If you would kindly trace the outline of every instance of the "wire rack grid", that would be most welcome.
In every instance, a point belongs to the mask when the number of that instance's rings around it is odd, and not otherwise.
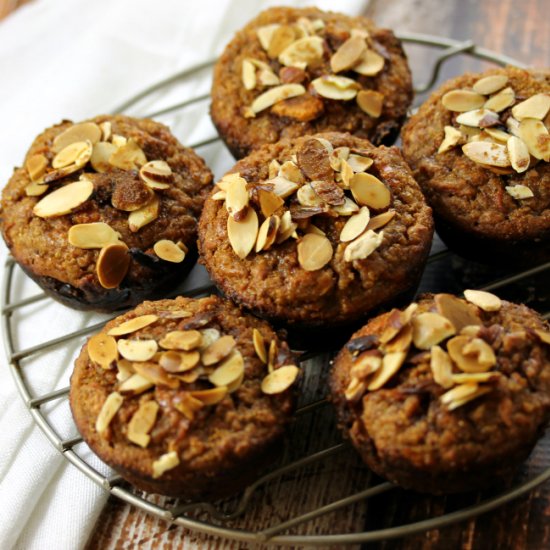
[[[25,348],[15,346],[17,327],[14,313],[49,298],[43,293],[23,298],[18,297],[14,287],[17,267],[12,258],[7,258],[1,290],[2,328],[8,363],[18,390],[33,419],[56,449],[73,465],[95,482],[116,497],[162,519],[195,531],[238,541],[284,545],[326,545],[368,542],[400,537],[453,524],[492,510],[530,491],[550,478],[550,464],[537,474],[513,483],[510,487],[473,504],[438,516],[379,529],[340,533],[296,533],[291,531],[301,526],[307,526],[322,516],[342,510],[397,488],[391,483],[368,477],[366,487],[280,520],[276,517],[271,525],[257,530],[238,528],[237,520],[248,512],[252,501],[258,506],[258,494],[266,491],[284,478],[292,480],[293,473],[316,465],[344,452],[354,453],[338,440],[317,450],[306,449],[299,457],[285,451],[279,465],[261,477],[236,498],[221,503],[183,502],[172,499],[159,499],[135,490],[118,475],[106,476],[99,472],[81,450],[87,448],[81,437],[63,437],[51,423],[44,405],[68,399],[69,387],[38,395],[34,394],[23,371],[22,361],[52,348],[82,339],[100,328],[104,321]],[[500,65],[523,66],[515,60],[478,47],[470,41],[461,41],[419,34],[399,34],[405,44],[415,44],[436,50],[430,78],[423,84],[416,87],[417,95],[429,91],[435,84],[445,60],[464,54]],[[503,291],[535,286],[534,296],[544,295],[542,301],[546,305],[548,288],[544,281],[546,271],[550,268],[550,262],[521,271],[493,272],[469,273],[462,264],[460,280],[471,278],[481,290]],[[156,91],[188,78],[211,66],[214,61],[210,60],[178,73],[144,90],[117,108],[114,112],[123,112]],[[445,248],[431,254],[421,289],[437,291],[442,271],[433,267],[446,262],[445,270],[460,260]],[[151,117],[164,115],[207,100],[209,96],[204,94],[147,114]],[[320,411],[328,401],[322,397],[299,406],[296,414],[299,419]],[[208,282],[184,293],[188,296],[199,296],[214,291],[213,285]],[[322,354],[315,351],[306,351],[301,354],[301,364],[307,371],[309,360]],[[189,145],[196,149],[204,148],[219,141],[218,136]],[[541,310],[544,317],[550,318],[550,310]]]

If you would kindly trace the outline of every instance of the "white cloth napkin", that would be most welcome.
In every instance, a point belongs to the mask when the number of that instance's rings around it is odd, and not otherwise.
[[[202,0],[198,2],[131,0],[35,0],[0,23],[0,118],[2,129],[0,152],[0,180],[3,186],[10,176],[13,166],[20,165],[33,137],[47,127],[65,118],[77,121],[110,110],[146,86],[194,64],[216,56],[237,29],[263,8],[281,2],[249,0]],[[108,494],[64,459],[33,422],[12,381],[2,348],[0,353],[0,548],[75,549],[85,544]],[[16,349],[26,348],[104,319],[101,315],[79,313],[48,300],[17,310],[13,316]],[[34,395],[39,395],[68,385],[73,360],[83,342],[82,338],[23,360],[21,367]],[[206,102],[199,106],[161,119],[169,124],[178,138],[186,144],[213,136],[215,131],[208,119]],[[148,99],[131,112],[139,115],[208,90],[210,78],[207,70],[192,81]],[[76,431],[70,417],[67,398],[44,405],[50,422],[62,438],[75,437]],[[231,166],[232,159],[219,143],[200,151],[217,175]],[[318,7],[356,14],[364,10],[369,0],[342,0],[336,5],[328,0],[316,0]],[[15,272],[13,300],[39,293],[39,289],[17,268]],[[0,263],[4,264],[8,251],[2,243],[0,247]],[[93,456],[91,460],[103,474],[108,470]],[[299,6],[311,4],[310,0],[285,3]],[[78,452],[86,451],[86,446],[78,445]],[[194,274],[194,281],[202,276],[200,271]]]

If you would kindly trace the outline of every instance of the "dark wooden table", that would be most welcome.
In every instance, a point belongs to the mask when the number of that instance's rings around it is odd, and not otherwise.
[[[399,31],[418,32],[472,40],[478,45],[510,56],[536,67],[548,66],[550,55],[550,0],[484,0],[480,2],[472,0],[437,1],[433,0],[371,0],[365,13],[384,26],[392,26]],[[436,550],[461,549],[550,549],[550,483],[545,483],[529,494],[473,520],[401,539],[363,545],[369,549],[408,549],[427,548]],[[184,528],[173,526],[111,497],[101,515],[87,549],[134,548],[198,548],[205,549],[246,548],[250,546],[191,533]],[[348,508],[343,512],[327,516],[315,526],[316,533],[328,525],[352,529],[366,525],[368,529],[383,528],[396,522],[407,523],[473,504],[488,495],[466,495],[443,498],[421,497],[397,490],[379,497],[371,508]],[[326,467],[322,479],[330,485],[314,487],[313,491],[326,496],[331,492],[330,479],[344,467],[354,472],[352,478],[364,481],[366,475],[359,464],[348,459],[345,464],[336,459]],[[548,436],[538,447],[520,477],[532,477],[550,463],[550,440]],[[442,79],[469,70],[478,70],[488,66],[463,57],[448,62],[442,73]],[[248,527],[265,525],[278,506],[267,498],[262,502],[265,512],[255,510]],[[413,48],[409,51],[412,67],[421,67],[415,74],[415,79],[420,82],[427,74],[422,74],[422,54]],[[19,0],[0,0],[0,18],[23,2]],[[321,395],[326,361],[317,362],[315,383]],[[315,436],[325,420],[325,412],[310,421],[309,432]],[[315,501],[315,495],[298,494],[295,499],[302,504]]]

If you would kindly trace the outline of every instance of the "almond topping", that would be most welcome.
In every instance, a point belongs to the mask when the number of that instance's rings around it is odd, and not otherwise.
[[[450,91],[443,95],[442,102],[446,109],[456,112],[466,112],[481,108],[484,104],[486,100],[484,96],[479,93],[473,91],[462,89]]]
[[[288,67],[295,67],[301,69],[305,69],[309,66],[317,65],[322,59],[323,55],[323,39],[317,36],[300,38],[289,45],[279,54],[278,59],[281,64]]]
[[[88,249],[101,248],[109,244],[114,244],[118,243],[121,236],[118,232],[111,228],[108,224],[101,222],[94,222],[96,223],[80,224],[71,227],[68,232],[68,242],[73,246],[84,249]]]
[[[265,218],[267,218],[273,214],[284,204],[284,200],[273,192],[260,189],[258,191],[258,196],[262,213]]]
[[[451,411],[465,404],[479,396],[490,391],[490,388],[480,388],[476,383],[469,383],[467,384],[462,384],[455,387],[444,394],[440,398],[441,402],[447,405],[448,410]]]
[[[529,168],[530,160],[530,154],[527,145],[519,138],[515,136],[510,136],[506,143],[509,157],[512,166],[516,172],[521,173],[525,171]]]
[[[202,362],[204,366],[208,366],[213,365],[219,362],[229,355],[236,345],[235,339],[229,335],[225,335],[214,342],[202,352]]]
[[[91,361],[99,365],[105,369],[110,369],[112,365],[118,358],[118,352],[116,340],[110,336],[103,333],[101,333],[91,337],[88,342],[87,347],[87,351]]]
[[[190,392],[191,396],[199,400],[206,405],[212,405],[216,404],[220,402],[224,399],[228,392],[227,388],[222,386],[210,389],[194,391]]]
[[[550,135],[545,125],[539,120],[531,118],[526,118],[519,123],[518,132],[518,136],[524,141],[528,148],[531,155],[536,158],[548,162],[550,161]]]
[[[102,248],[99,254],[96,266],[96,273],[100,283],[103,288],[109,289],[118,287],[126,275],[128,271],[131,261],[131,257],[127,246],[123,243],[110,244]]]
[[[367,386],[368,390],[371,391],[376,390],[384,386],[388,380],[398,372],[406,357],[406,352],[395,352],[384,355],[381,368],[376,371]]]
[[[490,312],[500,310],[502,303],[500,299],[495,295],[491,293],[485,291],[473,290],[465,290],[464,293],[466,300],[482,309],[482,310]],[[472,322],[467,324],[473,324]]]
[[[444,317],[436,313],[428,312],[417,314],[412,320],[413,330],[413,341],[415,346],[419,349],[424,350],[428,350],[446,338],[455,334],[456,331],[452,323]]]
[[[463,138],[462,133],[458,130],[451,126],[445,126],[444,129],[445,135],[444,139],[440,145],[437,153],[443,153],[449,150],[459,143]]]
[[[117,368],[117,373],[116,377],[118,381],[123,382],[129,378],[134,374],[134,370],[131,362],[127,360],[122,358],[117,360],[116,364]]]
[[[475,326],[477,331],[482,323],[477,311],[473,306],[450,294],[441,293],[435,296],[435,302],[438,313],[449,320],[452,324],[457,332],[461,331],[466,326]]]
[[[196,367],[200,360],[200,354],[198,350],[179,352],[171,350],[162,353],[159,359],[159,365],[165,370],[171,373],[177,373],[186,372]]]
[[[330,75],[325,75],[312,81],[311,84],[317,93],[321,96],[329,99],[340,100],[350,100],[356,97],[357,92],[360,87],[357,82],[352,79],[346,77]]]
[[[84,142],[76,142],[69,145],[63,149],[56,155],[52,161],[52,167],[56,169],[64,168],[70,165],[77,165],[80,167],[84,166],[90,159],[93,151],[91,142],[88,141]]]
[[[382,365],[382,357],[372,354],[368,351],[360,354],[354,361],[350,373],[351,377],[361,380],[365,380],[370,375],[377,371]]]
[[[299,184],[294,182],[290,181],[283,177],[278,176],[274,178],[267,181],[266,183],[269,183],[273,185],[273,192],[278,196],[284,199],[291,195],[299,188]]]
[[[371,230],[367,230],[364,234],[348,244],[344,252],[344,260],[348,262],[365,259],[369,256],[382,244],[383,240],[384,232],[382,231],[378,234]]]
[[[111,143],[102,141],[95,144],[93,150],[90,160],[91,165],[95,171],[101,173],[105,172],[111,168],[109,161],[110,158],[116,150],[116,146]]]
[[[277,359],[278,352],[277,343],[275,339],[272,339],[269,346],[268,355],[268,362],[267,360],[268,368],[268,372],[272,372]]]
[[[134,414],[129,422],[127,436],[130,441],[146,449],[150,441],[150,436],[148,435],[155,423],[159,407],[158,403],[154,401],[148,401],[141,404],[139,408]]]
[[[272,215],[264,220],[258,232],[255,250],[257,252],[269,249],[275,241],[280,224],[280,218],[276,215]]]
[[[367,170],[371,167],[373,163],[372,159],[367,157],[355,154],[350,154],[347,160],[348,164],[355,173],[359,172],[363,172]]]
[[[258,28],[256,31],[258,38],[263,49],[267,51],[272,38],[274,33],[280,26],[279,24],[269,24],[271,25],[266,25]]]
[[[430,365],[433,376],[436,383],[445,388],[449,388],[453,386],[452,369],[452,363],[447,353],[440,347],[436,345],[431,347],[430,352]]]
[[[178,466],[180,462],[179,458],[175,450],[167,453],[160,456],[157,460],[152,463],[152,476],[154,480],[162,476],[165,472],[170,470]]]
[[[385,62],[384,58],[379,54],[373,50],[367,49],[364,53],[359,61],[353,68],[354,71],[362,75],[367,76],[374,76],[381,72],[384,67]]]
[[[351,216],[347,221],[340,234],[340,240],[343,242],[348,242],[353,240],[364,232],[366,229],[370,220],[370,214],[369,209],[363,205],[357,214]]]
[[[139,374],[133,374],[122,382],[118,389],[119,389],[119,392],[124,393],[135,395],[141,394],[151,388],[154,384],[148,379],[144,377]]]
[[[36,204],[33,209],[34,215],[43,218],[65,215],[78,207],[88,200],[92,194],[94,189],[93,183],[85,178],[80,180],[66,185],[50,193],[38,202]]]
[[[465,144],[462,148],[465,155],[474,162],[486,165],[504,167],[510,166],[510,161],[507,152],[506,146],[494,143],[481,141],[476,141]]]
[[[157,342],[151,339],[145,340],[134,340],[120,339],[117,343],[117,347],[119,352],[124,358],[134,362],[140,362],[147,361],[154,356],[158,348]]]
[[[117,392],[112,392],[108,396],[103,404],[96,420],[95,428],[99,435],[103,435],[107,429],[114,416],[115,416],[122,404],[124,398]]]
[[[162,260],[174,263],[181,263],[185,258],[185,253],[177,244],[170,240],[163,239],[154,243],[153,249],[156,255]]]
[[[308,233],[302,237],[297,246],[298,260],[301,267],[307,271],[316,271],[324,267],[331,259],[333,255],[333,251],[331,243],[326,237],[312,233]]]
[[[202,342],[202,335],[200,331],[196,330],[190,330],[186,331],[176,330],[167,333],[159,342],[160,346],[165,349],[190,351],[200,346]]]
[[[358,92],[356,99],[357,103],[363,112],[374,118],[380,117],[383,108],[384,96],[382,93],[372,90],[362,90]]]
[[[256,71],[255,67],[249,60],[245,59],[242,63],[242,71],[241,76],[243,84],[246,90],[253,90],[256,86],[256,76],[255,71]]]
[[[263,363],[267,363],[267,354],[265,346],[265,342],[263,337],[261,333],[258,329],[254,328],[253,331],[253,342],[255,351],[257,355]]]
[[[354,198],[360,205],[364,205],[374,209],[385,209],[391,204],[391,195],[390,191],[383,182],[373,175],[366,173],[356,173],[350,181],[350,188]]]
[[[239,176],[237,176],[231,180],[226,187],[226,200],[225,205],[229,215],[239,221],[246,215],[246,210],[249,203],[249,196],[247,188],[247,183],[245,179]]]
[[[484,77],[478,80],[473,86],[473,90],[479,94],[488,95],[492,94],[500,90],[507,84],[508,80],[508,75],[496,74]]]
[[[343,205],[333,206],[331,210],[336,213],[340,216],[349,216],[359,211],[359,207],[353,200],[345,196]]]
[[[270,58],[276,58],[286,48],[295,41],[296,37],[294,28],[288,25],[282,25],[275,28],[270,38],[267,53]]]
[[[348,70],[350,69],[359,62],[366,50],[366,43],[364,39],[356,35],[346,40],[331,57],[330,64],[332,72],[336,73]]]
[[[395,217],[396,211],[394,210],[389,210],[383,213],[371,218],[367,226],[367,230],[372,230],[374,231],[386,225]]]
[[[447,351],[454,362],[460,370],[470,373],[483,372],[487,371],[496,364],[496,358],[492,349],[484,340],[463,335],[453,337],[447,343]]]
[[[146,163],[141,168],[139,172],[139,176],[146,185],[152,189],[166,189],[170,187],[170,184],[173,180],[173,172],[167,162],[160,160],[155,160]]]
[[[534,331],[542,342],[550,345],[550,332],[548,332],[540,330],[535,329]]]
[[[499,122],[498,114],[488,109],[483,108],[481,109],[464,112],[457,116],[456,121],[459,124],[469,127],[479,128],[483,125],[490,126],[489,122],[495,124]]]
[[[466,373],[452,374],[452,382],[456,384],[471,383],[481,383],[489,381],[497,375],[493,370],[492,372],[470,373]]]
[[[118,325],[109,330],[107,334],[111,336],[117,336],[129,334],[137,331],[143,328],[152,324],[158,320],[158,316],[153,314],[148,314],[133,318]]]
[[[143,227],[158,218],[160,202],[158,197],[154,195],[151,201],[144,206],[131,212],[128,217],[129,228],[131,232],[136,232]]]
[[[42,154],[34,154],[27,158],[25,163],[25,167],[30,177],[32,182],[38,182],[42,177],[45,173],[48,166],[48,161],[46,157]]]
[[[281,393],[287,390],[295,381],[300,370],[294,365],[286,365],[276,369],[270,373],[262,380],[261,387],[262,392],[268,395],[272,395]]]
[[[216,386],[229,386],[242,377],[244,370],[244,359],[239,351],[233,351],[212,373],[208,378],[210,382]]]
[[[142,362],[134,363],[133,367],[136,373],[148,380],[155,385],[163,385],[173,389],[178,389],[180,384],[179,379],[168,374],[159,364],[153,362],[143,361]]]
[[[193,420],[197,412],[205,406],[203,402],[191,396],[190,392],[180,392],[177,397],[173,401],[174,407],[183,414],[189,420]]]
[[[499,113],[503,111],[509,107],[514,103],[515,99],[515,93],[511,86],[500,91],[488,99],[483,106],[484,109],[490,110]]]
[[[239,258],[245,259],[255,245],[258,232],[258,218],[254,208],[248,208],[246,215],[241,221],[236,221],[233,217],[229,216],[227,222],[227,228],[228,238],[231,246]]]
[[[538,93],[516,105],[512,109],[512,114],[515,119],[519,121],[528,118],[543,120],[550,109],[550,94],[544,93]]]
[[[37,182],[32,182],[25,187],[25,192],[27,196],[39,196],[43,194],[47,191],[49,187],[48,185],[41,184],[35,183]]]
[[[113,166],[125,170],[133,170],[140,166],[146,165],[147,161],[145,154],[134,139],[130,138],[125,144],[117,148],[117,150],[113,153],[109,159],[109,163]]]
[[[88,141],[94,144],[100,141],[102,133],[98,125],[92,122],[86,122],[78,124],[74,124],[55,138],[52,145],[52,151],[56,153],[75,142],[79,142]]]
[[[306,91],[304,87],[300,84],[281,84],[283,85],[276,86],[259,95],[253,102],[247,115],[249,117],[253,117],[258,113],[268,108],[277,103],[286,99],[304,94]]]

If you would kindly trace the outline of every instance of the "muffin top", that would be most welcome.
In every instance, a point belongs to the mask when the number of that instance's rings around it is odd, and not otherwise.
[[[71,406],[79,431],[97,454],[108,463],[130,474],[169,482],[190,474],[214,473],[219,467],[230,469],[282,433],[292,413],[294,399],[290,388],[299,373],[286,343],[280,340],[267,323],[243,314],[236,306],[215,296],[200,299],[179,298],[145,303],[110,322],[81,349],[71,380]]]
[[[183,261],[188,248],[194,248],[197,220],[210,187],[213,176],[202,160],[192,150],[181,146],[165,126],[151,120],[140,120],[122,116],[100,116],[78,124],[66,121],[47,130],[36,138],[26,156],[24,166],[15,170],[2,195],[2,230],[4,238],[16,259],[35,276],[55,279],[94,297],[113,289],[153,285],[165,273]]]
[[[550,237],[550,113],[550,73],[546,71],[530,71],[509,67],[478,74],[467,74],[450,80],[434,93],[405,126],[402,133],[404,154],[435,212],[447,222],[468,232],[495,239],[530,239]]]
[[[433,228],[430,210],[398,149],[374,146],[367,141],[347,134],[328,133],[277,142],[265,146],[238,162],[233,169],[216,184],[215,191],[206,202],[199,228],[201,258],[214,280],[228,296],[263,315],[291,323],[309,325],[352,322],[370,309],[409,288],[416,280],[430,247]]]
[[[240,31],[226,48],[215,68],[212,92],[212,118],[230,149],[238,159],[260,145],[275,142],[284,137],[296,137],[323,131],[349,132],[370,139],[375,143],[392,142],[412,98],[411,76],[402,47],[391,31],[376,28],[370,20],[316,9],[271,8],[261,13]]]
[[[357,446],[374,447],[376,456],[395,465],[407,464],[432,473],[465,469],[477,461],[482,466],[536,438],[550,416],[550,333],[548,325],[536,313],[525,306],[506,302],[487,292],[466,290],[464,300],[448,294],[427,295],[404,310],[395,309],[372,320],[352,337],[336,358],[331,378],[332,398],[338,409],[342,423]]]

